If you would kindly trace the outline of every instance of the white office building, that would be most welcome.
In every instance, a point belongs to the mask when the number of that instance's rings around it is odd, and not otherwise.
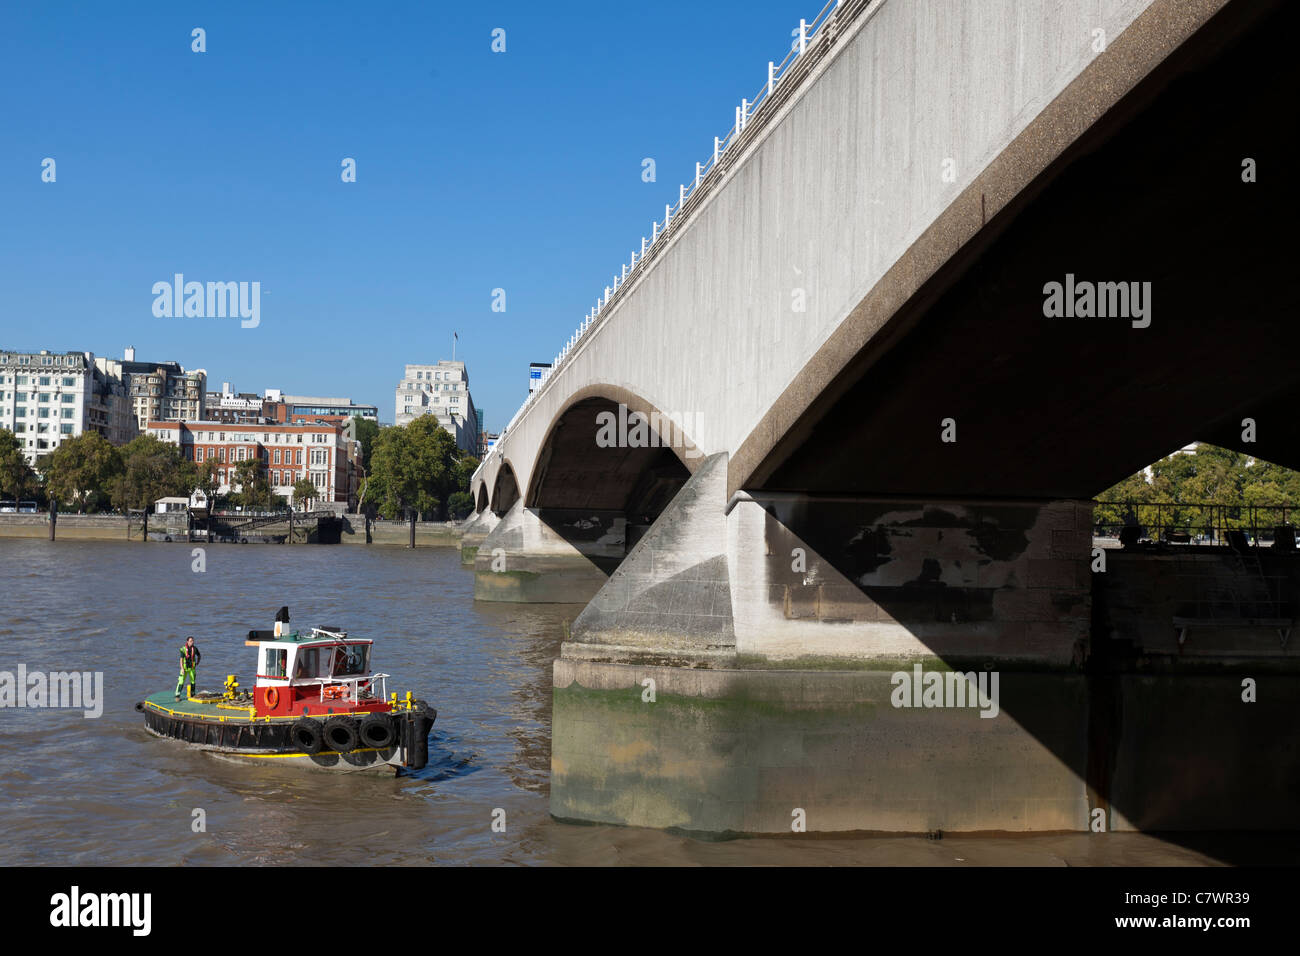
[[[395,404],[395,423],[399,426],[407,424],[422,415],[435,414],[440,425],[454,437],[458,447],[476,456],[480,454],[480,426],[479,417],[471,396],[465,362],[441,360],[435,365],[405,365],[405,378],[397,386]]]
[[[97,431],[114,444],[123,444],[137,434],[129,398],[122,384],[97,372],[93,352],[17,352],[0,350],[0,427],[13,433],[22,447],[29,464],[35,466],[39,458],[53,452],[64,440],[78,436],[87,430]]]

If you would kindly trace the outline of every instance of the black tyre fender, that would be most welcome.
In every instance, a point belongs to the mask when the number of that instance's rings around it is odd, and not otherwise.
[[[355,722],[350,718],[343,716],[335,716],[330,718],[325,722],[323,732],[325,745],[338,753],[349,753],[357,748],[359,739]]]
[[[320,752],[324,740],[320,723],[310,718],[304,718],[297,721],[291,726],[289,735],[291,744],[298,749],[310,755],[314,755]]]
[[[358,732],[361,743],[365,746],[380,749],[387,748],[394,743],[396,736],[395,726],[392,720],[387,714],[379,713],[373,713],[368,715],[361,721]]]
[[[135,703],[135,710],[138,712],[144,712],[145,709],[143,701]]]

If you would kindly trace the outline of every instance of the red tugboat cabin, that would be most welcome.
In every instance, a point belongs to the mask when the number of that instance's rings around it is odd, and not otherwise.
[[[256,716],[302,716],[325,717],[336,714],[387,713],[393,707],[386,696],[386,674],[370,672],[371,640],[349,639],[343,629],[327,626],[313,627],[307,635],[285,633],[285,623],[277,619],[275,631],[250,631],[245,645],[257,647],[256,683],[253,696]]]

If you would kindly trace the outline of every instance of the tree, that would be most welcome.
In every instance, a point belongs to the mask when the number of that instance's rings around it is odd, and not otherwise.
[[[298,506],[320,497],[320,493],[314,484],[308,478],[300,478],[294,484],[292,489],[293,505]]]
[[[215,459],[209,459],[201,463],[196,463],[195,472],[195,488],[202,490],[207,498],[210,508],[215,508],[215,502],[221,483],[219,476],[219,465]]]
[[[5,429],[0,429],[0,497],[19,499],[35,490],[36,476],[23,454],[23,446],[13,433]]]
[[[1096,522],[1110,527],[1136,522],[1158,533],[1159,527],[1189,529],[1194,533],[1211,530],[1215,526],[1240,529],[1268,528],[1282,520],[1281,505],[1287,508],[1287,520],[1294,523],[1293,513],[1300,511],[1300,473],[1232,450],[1201,443],[1190,453],[1178,452],[1151,464],[1149,480],[1145,470],[1129,477],[1098,495],[1098,501],[1121,503],[1116,505],[1100,504],[1096,510]],[[1267,505],[1278,510],[1261,510]]]
[[[458,453],[453,437],[431,416],[421,416],[407,425],[383,429],[375,439],[370,470],[365,489],[365,498],[376,505],[387,518],[400,518],[404,510],[412,508],[422,515],[439,514],[448,495],[456,489]]]
[[[247,508],[259,508],[268,509],[273,507],[276,498],[264,463],[259,457],[255,456],[239,462],[235,465],[231,485],[239,485],[238,502]]]
[[[379,434],[380,430],[377,422],[357,416],[353,417],[355,439],[361,444],[361,462],[364,470],[368,475],[371,465],[371,457],[375,440]]]
[[[75,505],[79,513],[89,507],[94,511],[109,498],[111,485],[123,472],[123,462],[118,450],[97,432],[89,431],[63,442],[49,457],[44,470],[47,494],[52,498]]]
[[[138,436],[120,450],[122,470],[110,483],[110,492],[116,506],[127,508],[146,508],[159,498],[170,496],[188,496],[195,486],[197,474],[193,464],[185,460],[177,447],[146,434]]]
[[[456,520],[462,519],[474,511],[475,503],[473,496],[466,491],[456,491],[447,498],[447,508],[449,516]]]

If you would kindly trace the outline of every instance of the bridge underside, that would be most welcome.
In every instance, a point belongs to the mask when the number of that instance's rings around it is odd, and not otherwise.
[[[1229,552],[1114,553],[1098,562],[1091,535],[1093,496],[1157,458],[1198,438],[1299,467],[1297,294],[1289,269],[1297,203],[1288,178],[1296,124],[1271,108],[1300,94],[1286,47],[1297,21],[1290,8],[1230,3],[1051,167],[891,319],[755,464],[746,454],[710,456],[574,623],[555,672],[552,810],[558,817],[712,831],[788,831],[793,816],[820,830],[1234,829],[1295,827],[1280,781],[1300,773],[1285,714],[1300,698],[1300,679],[1288,630],[1248,619],[1218,620],[1181,642],[1172,623],[1190,597],[1188,578],[1228,590],[1280,580],[1284,599],[1274,610],[1296,613],[1300,568],[1293,554],[1254,555],[1255,571]],[[1045,317],[1045,284],[1069,282],[1139,282],[1148,317]],[[1000,681],[1000,698],[953,704],[954,675]],[[1243,703],[1245,676],[1277,696],[1267,705]],[[1256,442],[1242,442],[1242,418],[1254,418]],[[1244,160],[1255,160],[1258,182],[1243,182]]]
[[[1192,440],[1206,440],[1291,467],[1300,467],[1300,321],[1300,286],[1293,279],[1293,235],[1300,203],[1285,171],[1297,145],[1296,123],[1277,114],[1275,104],[1296,102],[1297,75],[1280,36],[1255,31],[1252,42],[1222,53],[1235,18],[1222,17],[1174,56],[1047,171],[1033,189],[986,228],[989,237],[944,269],[893,321],[893,334],[875,338],[815,402],[742,486],[766,491],[1022,498],[1088,498]],[[1110,282],[1150,284],[1147,319],[1044,316],[1046,283],[1066,283],[1069,274],[1076,284]],[[1256,443],[1242,443],[1243,418],[1255,419]],[[1243,183],[1243,160],[1255,160],[1259,180]],[[945,419],[953,420],[955,441],[942,441]]]

